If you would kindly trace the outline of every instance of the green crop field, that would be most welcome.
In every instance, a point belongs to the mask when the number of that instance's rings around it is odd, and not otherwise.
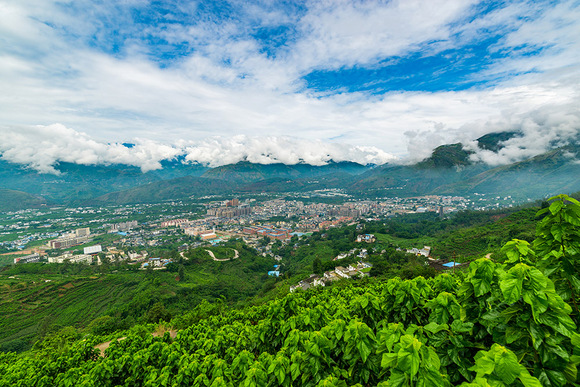
[[[88,278],[64,279],[56,279],[48,280],[49,276],[44,276],[44,280],[37,276],[19,276],[19,279],[1,279],[0,284],[0,313],[3,317],[0,326],[0,343],[16,340],[29,341],[39,334],[43,325],[82,327],[97,317],[131,300],[139,283],[135,277],[131,278],[125,275]]]
[[[180,313],[206,300],[223,299],[230,303],[243,302],[259,294],[268,278],[267,273],[273,264],[273,260],[259,256],[242,245],[236,247],[239,252],[239,259],[221,262],[212,261],[204,248],[193,249],[185,255],[191,258],[183,261],[185,278],[178,280],[177,272],[161,271],[135,271],[136,267],[116,266],[90,266],[67,264],[35,264],[19,265],[4,271],[0,275],[0,346],[27,348],[46,333],[67,326],[83,329],[87,328],[96,318],[107,315],[134,323],[147,321],[147,312],[159,301],[170,314]],[[233,247],[210,247],[217,257],[234,257]]]

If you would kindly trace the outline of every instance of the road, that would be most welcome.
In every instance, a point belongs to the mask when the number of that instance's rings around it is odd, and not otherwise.
[[[231,260],[227,258],[225,259],[219,259],[215,257],[214,253],[210,250],[206,250],[208,249],[204,250],[209,254],[211,258],[215,261],[221,262],[222,261],[228,261]],[[235,249],[233,249],[235,254],[234,255],[233,259],[237,259],[239,256],[239,252]]]

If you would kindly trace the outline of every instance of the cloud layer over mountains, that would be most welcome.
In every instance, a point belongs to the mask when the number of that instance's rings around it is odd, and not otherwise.
[[[522,111],[517,109],[512,105],[506,108],[501,114],[487,120],[474,121],[455,128],[448,128],[442,125],[434,131],[407,131],[409,157],[403,161],[408,163],[419,161],[429,156],[434,148],[442,144],[462,143],[465,149],[474,152],[471,157],[471,162],[481,162],[494,166],[507,164],[523,160],[540,154],[552,149],[566,145],[580,143],[580,112],[577,108],[580,103],[580,99],[576,96],[571,98],[569,103],[545,105],[530,111]],[[518,132],[518,135],[502,143],[502,148],[497,152],[479,148],[476,139],[486,134],[501,132]]]
[[[482,162],[493,166],[516,162],[545,152],[550,149],[580,142],[580,116],[571,113],[567,107],[558,106],[521,117],[508,115],[494,122],[482,122],[466,131],[461,128],[448,130],[443,128],[437,133],[408,132],[410,157],[400,158],[372,146],[359,146],[288,137],[264,136],[260,137],[240,135],[229,137],[211,137],[197,142],[181,140],[170,144],[139,138],[134,139],[131,144],[101,142],[86,134],[61,125],[37,126],[0,127],[0,159],[29,167],[39,172],[57,174],[55,167],[60,161],[85,165],[102,165],[121,164],[139,167],[144,172],[161,168],[161,161],[178,159],[188,163],[197,163],[213,167],[236,163],[243,160],[254,163],[267,164],[271,163],[324,165],[330,162],[353,161],[361,164],[410,163],[421,160],[430,155],[433,148],[442,144],[460,141],[466,149],[474,152],[471,157],[472,162]],[[503,147],[497,152],[480,149],[473,137],[469,137],[471,133],[487,134],[490,128],[495,128],[491,132],[514,131],[520,134],[502,143]]]
[[[198,163],[212,167],[234,163],[243,160],[265,164],[275,163],[296,164],[302,162],[314,165],[323,165],[331,161],[352,161],[364,164],[381,164],[393,160],[393,156],[375,147],[352,146],[341,144],[285,137],[250,137],[242,135],[230,137],[213,137],[199,142],[179,141],[175,144],[169,145],[145,139],[135,139],[134,144],[106,143],[97,141],[88,135],[66,127],[60,124],[47,126],[38,126],[0,127],[0,154],[2,159],[14,163],[25,165],[41,173],[59,173],[55,168],[59,161],[86,165],[99,165],[122,164],[140,167],[144,172],[161,168],[161,161],[175,159],[182,156],[186,162]]]

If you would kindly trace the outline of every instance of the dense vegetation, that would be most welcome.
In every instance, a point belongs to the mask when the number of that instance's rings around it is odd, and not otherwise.
[[[407,215],[386,221],[362,223],[358,228],[354,225],[333,228],[302,237],[293,237],[289,244],[274,243],[272,253],[283,256],[282,277],[277,279],[265,275],[269,270],[273,270],[274,260],[263,257],[240,241],[233,240],[222,246],[206,247],[190,250],[184,260],[175,250],[183,242],[167,243],[150,251],[153,255],[175,260],[166,271],[138,271],[137,267],[120,263],[107,263],[101,266],[28,264],[5,267],[0,278],[0,313],[5,317],[1,323],[0,350],[25,350],[50,333],[69,326],[81,331],[93,332],[92,322],[100,317],[101,331],[109,332],[156,320],[151,318],[152,310],[168,319],[192,308],[204,300],[222,300],[230,306],[238,306],[267,300],[314,273],[321,274],[338,266],[347,266],[361,260],[372,263],[371,276],[385,278],[399,277],[405,279],[421,276],[428,278],[436,275],[436,271],[425,264],[425,259],[396,250],[397,246],[407,248],[431,245],[435,255],[445,257],[445,249],[452,251],[447,257],[465,259],[481,257],[490,252],[499,252],[499,246],[514,237],[532,241],[536,208],[525,208],[480,212],[468,211],[458,213],[448,219],[442,219],[432,214]],[[377,243],[356,243],[356,236],[362,232],[376,233]],[[207,252],[211,250],[217,259],[232,259],[236,248],[241,258],[231,261],[213,262]],[[350,251],[354,252],[345,259],[334,261],[333,257]],[[356,255],[367,249],[368,255],[363,259]],[[6,256],[11,263],[12,256]]]
[[[552,199],[550,205],[539,212],[536,238],[531,244],[523,240],[511,240],[501,249],[506,260],[499,262],[486,258],[474,260],[466,273],[443,274],[433,278],[374,280],[333,286],[329,289],[293,293],[265,304],[237,309],[223,308],[223,303],[203,303],[187,314],[173,319],[171,324],[180,331],[173,340],[167,332],[162,338],[150,335],[146,325],[106,337],[93,335],[80,340],[70,331],[49,337],[37,345],[37,351],[23,354],[0,354],[0,385],[71,386],[176,386],[180,385],[209,386],[442,386],[450,385],[483,386],[523,385],[528,386],[552,386],[579,385],[577,367],[580,362],[580,337],[578,333],[580,292],[580,203],[563,195]],[[123,336],[124,340],[114,340],[101,358],[93,346],[104,340]]]
[[[176,251],[167,253],[176,260],[166,271],[138,270],[138,266],[121,263],[108,263],[101,266],[90,266],[75,264],[36,264],[16,265],[3,271],[0,286],[0,351],[19,351],[30,348],[34,342],[53,332],[68,326],[91,333],[93,321],[97,318],[108,317],[105,331],[109,332],[118,329],[126,329],[138,323],[156,322],[160,319],[150,317],[154,312],[168,319],[199,304],[204,300],[224,300],[231,304],[246,302],[256,296],[263,296],[264,290],[272,288],[277,279],[267,277],[267,271],[272,269],[272,260],[257,255],[253,250],[238,242],[232,241],[229,247],[211,247],[217,258],[233,258],[233,247],[239,252],[239,259],[221,262],[212,261],[205,248],[192,249],[185,254],[189,259],[182,259]]]
[[[18,210],[24,208],[33,208],[40,207],[47,204],[47,200],[42,197],[33,195],[25,192],[18,191],[7,189],[0,188],[0,212]]]

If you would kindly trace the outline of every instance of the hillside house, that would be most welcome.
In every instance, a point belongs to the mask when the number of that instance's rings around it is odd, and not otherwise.
[[[372,243],[376,241],[374,234],[363,234],[357,236],[357,242],[361,242]]]

